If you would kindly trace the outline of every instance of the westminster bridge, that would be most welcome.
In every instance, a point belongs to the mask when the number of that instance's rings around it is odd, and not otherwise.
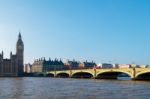
[[[75,69],[65,70],[51,71],[44,73],[43,73],[40,75],[51,77],[70,78],[68,77],[73,78],[88,78],[103,79],[117,79],[118,76],[125,76],[129,77],[133,80],[150,80],[150,68],[112,68],[108,69]]]

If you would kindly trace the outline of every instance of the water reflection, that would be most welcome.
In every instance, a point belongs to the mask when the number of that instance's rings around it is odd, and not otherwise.
[[[136,81],[124,80],[128,78],[126,78],[118,80],[107,80],[83,79],[72,79],[66,78],[68,79],[60,78],[42,78],[38,77],[40,78],[0,78],[0,99],[147,99],[150,95],[150,91],[149,93],[150,87],[150,83],[145,81]]]
[[[117,80],[131,80],[131,77],[117,77]]]

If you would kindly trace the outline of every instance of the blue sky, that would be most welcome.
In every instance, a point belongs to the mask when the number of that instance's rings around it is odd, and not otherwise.
[[[117,63],[129,63],[146,64],[150,64],[150,6],[150,0],[0,0],[0,51],[4,49],[5,58],[9,58],[9,54],[11,50],[15,55],[16,49],[15,51],[16,42],[19,30],[20,30],[23,37],[25,48],[25,63],[30,62],[32,63],[36,58],[45,57],[48,59],[50,56],[53,60],[55,58],[70,59],[70,60],[74,59],[83,61],[86,60],[91,61],[93,60],[98,63],[104,62]]]

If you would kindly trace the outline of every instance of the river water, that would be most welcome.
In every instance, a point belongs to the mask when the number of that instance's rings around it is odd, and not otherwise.
[[[150,82],[146,81],[142,81],[118,80],[103,80],[85,79],[81,79],[61,78],[50,78],[30,77],[26,77],[24,78],[0,78],[0,99],[149,99],[150,97]]]

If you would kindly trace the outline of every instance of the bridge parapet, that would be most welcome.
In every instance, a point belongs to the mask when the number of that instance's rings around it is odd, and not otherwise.
[[[70,77],[75,74],[78,73],[87,73],[93,75],[93,77],[98,77],[96,76],[103,74],[104,73],[108,74],[106,73],[113,73],[111,74],[116,73],[122,73],[126,74],[132,78],[132,79],[136,79],[139,75],[146,73],[150,73],[150,68],[112,68],[108,69],[82,69],[70,70],[66,70],[54,71],[50,71],[46,73],[49,74],[54,74],[56,76],[59,74],[61,74],[65,73],[69,75]]]

